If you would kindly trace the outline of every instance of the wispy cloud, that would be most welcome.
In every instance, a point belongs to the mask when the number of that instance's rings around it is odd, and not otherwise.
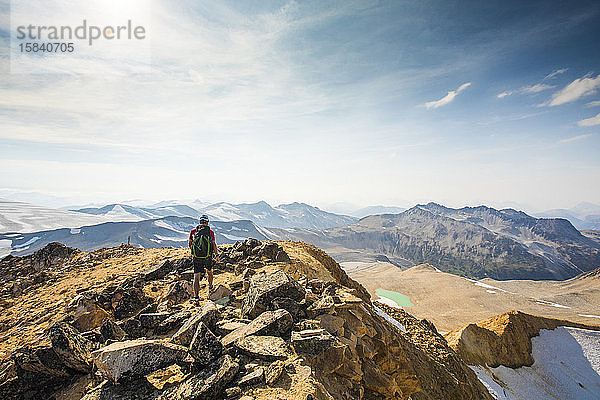
[[[551,106],[555,106],[575,101],[583,97],[591,95],[597,92],[598,88],[600,88],[600,75],[593,77],[588,75],[586,76],[575,80],[558,92],[554,93],[548,105]]]
[[[533,94],[541,92],[550,89],[557,87],[555,86],[542,83],[532,85],[528,85],[515,90],[505,91],[499,94],[495,97],[502,98],[515,94]]]
[[[600,106],[600,101],[593,101],[588,103],[584,106],[589,107],[593,107]]]
[[[599,113],[595,116],[590,118],[584,119],[578,122],[578,125],[584,127],[586,127],[600,125],[600,113]]]
[[[564,69],[560,69],[556,70],[549,74],[545,76],[543,80],[546,80],[551,79],[560,74],[566,73],[565,72],[569,69],[567,68],[562,68]]]
[[[568,143],[585,139],[590,137],[594,135],[592,134],[582,134],[584,135],[579,135],[563,139],[559,140],[558,143],[561,144]]]
[[[461,85],[458,89],[453,91],[449,91],[446,96],[438,100],[424,103],[427,109],[434,109],[446,105],[450,103],[455,99],[457,95],[471,85],[471,82],[468,82]]]

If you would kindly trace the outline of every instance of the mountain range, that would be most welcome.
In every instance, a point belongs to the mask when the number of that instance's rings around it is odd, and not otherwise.
[[[577,229],[584,230],[600,230],[600,206],[592,203],[583,202],[569,209],[553,209],[537,214],[538,217],[549,218],[563,218],[569,220]]]
[[[10,253],[17,256],[30,254],[52,242],[59,242],[85,251],[89,251],[105,247],[116,246],[129,240],[131,245],[147,248],[174,247],[188,247],[189,232],[197,225],[197,219],[189,217],[182,217],[170,216],[161,218],[129,222],[111,222],[77,228],[65,228],[21,234],[16,233],[0,234],[0,243],[6,243],[0,250],[0,257]],[[251,237],[263,240],[268,238],[266,232],[249,220],[239,220],[226,222],[216,221],[211,223],[217,243],[231,243]]]
[[[580,273],[600,267],[600,245],[595,241],[583,235],[567,220],[536,218],[512,209],[497,210],[486,206],[453,209],[433,203],[418,205],[400,214],[385,214],[369,216],[347,226],[318,230],[286,229],[271,230],[282,239],[303,240],[324,248],[338,248],[351,249],[388,256],[391,260],[395,258],[407,260],[413,263],[430,262],[444,271],[477,278],[512,279],[567,279]]]
[[[137,207],[124,204],[112,204],[99,208],[86,208],[70,210],[80,213],[132,220],[136,220],[174,216],[198,218],[201,214],[207,214],[213,221],[224,221],[249,220],[260,226],[284,228],[293,227],[312,229],[320,229],[345,225],[355,222],[357,218],[349,216],[330,213],[304,203],[297,203],[283,204],[273,207],[263,200],[255,203],[247,203],[235,204],[224,202],[215,203],[197,209],[185,204],[175,204],[171,203],[164,205],[160,203],[155,207]]]

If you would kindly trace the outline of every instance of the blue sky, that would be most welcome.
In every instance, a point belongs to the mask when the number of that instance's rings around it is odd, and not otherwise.
[[[600,5],[596,2],[561,2],[295,1],[241,2],[92,0],[84,6],[68,0],[44,17],[78,22],[93,6],[100,10],[112,5],[117,16],[145,15],[151,59],[145,65],[134,49],[115,58],[84,50],[68,57],[44,59],[44,68],[55,73],[33,74],[15,73],[9,69],[10,20],[20,10],[1,2],[0,31],[2,66],[0,89],[0,195],[32,191],[87,203],[133,199],[199,198],[237,202],[263,200],[274,203],[300,201],[326,206],[339,202],[359,205],[381,204],[409,206],[416,202],[435,201],[454,206],[486,204],[537,210],[572,206],[582,201],[600,202],[600,50]]]

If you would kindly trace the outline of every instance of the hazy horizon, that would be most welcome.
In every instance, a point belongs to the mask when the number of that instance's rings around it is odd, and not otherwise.
[[[572,207],[581,202],[600,203],[600,53],[598,48],[600,5],[596,2],[443,2],[392,2],[346,1],[337,3],[282,1],[255,2],[153,1],[93,1],[60,5],[31,0],[34,7],[0,6],[1,77],[0,88],[0,193],[34,192],[83,203],[104,203],[135,199],[208,199],[237,203],[264,200],[272,204],[303,202],[326,209],[340,202],[359,207],[375,205],[402,206],[432,201],[452,207],[471,205],[510,206],[530,212]],[[145,63],[135,52],[110,59],[88,52],[74,53],[66,64],[60,56],[43,58],[49,74],[10,73],[8,47],[12,35],[10,20],[23,12],[35,24],[36,18],[77,23],[91,9],[135,19],[145,14],[151,62]],[[31,17],[31,9],[45,10]]]

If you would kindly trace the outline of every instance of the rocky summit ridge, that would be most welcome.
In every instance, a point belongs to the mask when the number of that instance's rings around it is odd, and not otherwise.
[[[54,242],[28,257],[8,257],[0,262],[0,303],[3,309],[0,319],[0,399],[247,399],[491,399],[485,388],[429,321],[419,320],[402,311],[373,305],[365,288],[348,277],[338,264],[320,249],[300,242],[268,242],[249,239],[223,248],[220,264],[215,267],[215,289],[210,295],[205,285],[201,288],[201,304],[190,303],[192,270],[186,249],[140,249],[125,245],[85,253]]]

